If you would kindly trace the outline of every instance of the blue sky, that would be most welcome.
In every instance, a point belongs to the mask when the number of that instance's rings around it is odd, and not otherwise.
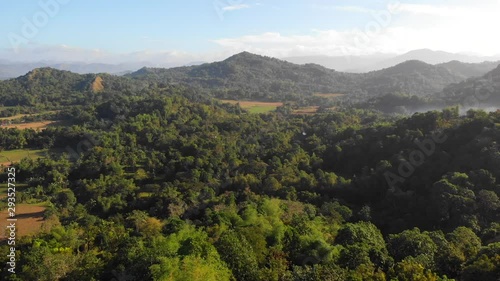
[[[0,3],[2,12],[0,19],[0,59],[51,60],[57,59],[94,61],[147,60],[159,55],[178,60],[214,60],[244,50],[278,57],[300,55],[361,55],[377,53],[400,53],[419,48],[439,49],[452,52],[471,52],[489,55],[500,53],[500,47],[495,30],[499,26],[500,0],[460,1],[462,0],[408,1],[308,0],[153,0],[144,1],[122,0],[45,0],[27,1],[5,0]],[[28,31],[28,24],[35,28]]]

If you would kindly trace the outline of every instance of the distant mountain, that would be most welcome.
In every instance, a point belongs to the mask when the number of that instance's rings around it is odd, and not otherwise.
[[[144,68],[127,76],[137,79],[152,80],[161,83],[171,83],[195,86],[204,89],[209,89],[219,97],[228,98],[276,100],[284,101],[301,99],[300,97],[309,96],[313,93],[340,93],[351,94],[356,93],[371,96],[400,93],[422,96],[439,92],[450,84],[460,82],[466,78],[463,73],[458,74],[445,67],[432,65],[419,61],[408,61],[386,69],[363,74],[339,72],[314,64],[298,65],[285,61],[244,52],[233,56],[223,61],[196,66],[167,69]]]
[[[311,63],[316,64],[332,69],[339,71],[357,73],[367,72],[369,70],[375,70],[368,68],[368,66],[375,65],[380,62],[387,59],[394,57],[394,55],[386,54],[375,54],[377,55],[357,56],[310,56],[288,57],[282,59],[293,63],[302,65]]]
[[[81,75],[67,71],[62,71],[51,68],[43,68],[35,69],[18,78],[0,82],[0,102],[6,105],[31,104],[32,99],[50,103],[63,94],[68,96],[61,104],[71,104],[82,95],[104,92],[122,91],[137,92],[146,87],[153,88],[165,88],[171,85],[182,85],[193,89],[199,93],[227,99],[287,101],[293,101],[305,104],[323,105],[326,100],[312,94],[317,93],[338,93],[347,94],[346,98],[350,103],[385,96],[390,99],[390,95],[402,95],[401,101],[407,100],[405,96],[415,96],[423,98],[440,93],[446,88],[460,87],[465,83],[476,80],[470,78],[494,66],[490,63],[478,64],[468,64],[456,62],[434,65],[415,60],[410,60],[388,68],[367,73],[352,73],[340,72],[315,64],[298,65],[274,58],[244,52],[228,58],[223,61],[193,66],[180,67],[167,69],[144,67],[123,77],[106,74],[89,74]],[[10,93],[18,93],[14,98]]]
[[[104,74],[78,74],[67,71],[58,70],[51,68],[37,68],[18,78],[0,81],[0,105],[9,106],[24,105],[28,106],[36,104],[59,105],[70,105],[78,103],[84,95],[92,95],[104,92],[112,93],[118,91],[138,91],[145,86],[138,83],[133,83],[128,78]]]
[[[401,93],[420,96],[426,95],[442,91],[448,85],[462,81],[464,77],[453,72],[443,67],[435,66],[421,61],[411,60],[399,64],[395,66],[381,70],[368,73],[361,83],[360,87],[371,95],[380,95],[396,93]]]
[[[205,64],[207,62],[201,61],[193,61],[195,62],[191,62],[184,65],[182,66],[193,66]]]
[[[60,70],[65,70],[81,74],[98,73],[121,74],[121,73],[134,71],[142,67],[152,65],[144,62],[134,63],[114,64],[92,63],[88,63],[70,62],[66,63],[48,62],[20,63],[10,62],[3,60],[5,61],[0,61],[0,79],[2,80],[21,76],[34,69],[48,67]]]
[[[410,60],[418,60],[433,65],[446,63],[452,61],[459,61],[465,63],[481,63],[487,61],[500,61],[500,56],[485,57],[451,53],[442,51],[435,51],[428,49],[420,49],[411,51],[402,55],[388,54],[379,54],[364,56],[341,56],[337,57],[325,56],[313,56],[289,57],[284,59],[290,62],[300,64],[315,63],[339,71],[361,73],[378,70],[391,67]],[[494,68],[492,67],[479,75],[483,75]]]
[[[474,108],[495,108],[500,107],[500,66],[481,77],[468,79],[468,80],[448,86],[442,92],[438,97],[445,101],[446,105],[460,105],[463,109]]]
[[[484,58],[475,57],[467,55],[458,54],[441,51],[436,51],[428,49],[420,49],[418,50],[414,50],[393,58],[393,60],[399,63],[404,61],[411,60],[420,60],[426,62],[430,64],[436,64],[443,63],[455,60],[465,62],[480,62],[484,61]]]
[[[144,68],[127,76],[137,79],[151,80],[162,83],[172,83],[198,87],[202,89],[209,89],[219,97],[226,98],[241,98],[271,100],[296,100],[305,95],[309,95],[316,92],[327,93],[347,93],[353,90],[352,86],[357,84],[362,75],[338,72],[315,64],[299,65],[273,58],[256,55],[247,52],[243,52],[220,62],[210,63],[202,65],[167,69],[151,68]]]
[[[396,65],[409,60],[419,60],[433,65],[446,63],[452,61],[459,61],[465,63],[479,63],[487,61],[495,61],[500,60],[500,58],[490,57],[471,56],[471,55],[458,54],[441,51],[436,51],[428,49],[422,49],[418,50],[411,51],[402,55],[397,56],[393,58],[382,61],[370,67],[377,69],[389,67]]]
[[[445,63],[437,64],[437,66],[443,67],[456,74],[461,75],[464,79],[469,78],[482,76],[496,68],[500,63],[500,61],[491,62],[473,63],[465,63],[461,62],[454,60],[456,61],[452,61]]]

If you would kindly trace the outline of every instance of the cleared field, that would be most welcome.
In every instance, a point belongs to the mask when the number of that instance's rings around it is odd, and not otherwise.
[[[248,101],[226,100],[221,100],[221,102],[225,103],[234,104],[238,104],[239,102],[240,107],[244,109],[249,111],[251,113],[264,113],[269,112],[274,110],[278,107],[283,105],[283,103],[281,102],[270,102]]]
[[[39,116],[45,114],[51,114],[56,113],[61,111],[59,110],[50,110],[52,111],[47,111],[39,113],[29,114],[18,114],[13,116],[7,117],[0,117],[0,121],[20,119],[24,117],[30,117]],[[6,107],[2,108],[0,109],[6,109],[4,108]]]
[[[337,98],[345,95],[346,94],[336,93],[317,93],[313,94],[313,96],[327,98]]]
[[[24,149],[20,149],[18,150],[14,150],[4,151],[0,152],[0,165],[8,166],[12,162],[18,162],[22,159],[28,157],[32,159],[36,159],[42,157],[44,157],[47,151],[48,150],[34,150]]]
[[[16,226],[17,238],[38,233],[40,230],[44,221],[43,216],[46,207],[39,205],[20,204],[16,206]],[[8,210],[7,209],[0,211],[0,219],[2,231],[0,235],[0,240],[6,239],[7,231],[6,227],[8,223],[7,221],[8,217]]]
[[[305,107],[294,110],[293,113],[294,114],[309,115],[317,113],[317,111],[319,108],[319,106],[308,106],[310,107]]]
[[[16,128],[21,130],[23,129],[27,129],[42,130],[46,128],[50,125],[57,123],[57,121],[42,121],[38,122],[22,123],[18,124],[2,125],[1,128]]]

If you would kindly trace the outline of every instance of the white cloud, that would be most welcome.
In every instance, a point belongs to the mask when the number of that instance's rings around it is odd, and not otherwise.
[[[492,55],[500,53],[500,39],[497,35],[500,24],[500,1],[481,0],[474,4],[449,6],[400,3],[388,22],[377,21],[375,17],[358,28],[346,30],[314,30],[307,34],[286,35],[276,32],[270,32],[231,38],[221,38],[213,41],[224,49],[235,52],[244,50],[274,56],[312,55],[316,54],[333,55],[358,55],[371,54],[376,52],[393,53],[400,53],[421,48],[427,48],[452,52],[462,52],[477,53],[485,55]],[[382,11],[371,11],[362,7],[352,6],[335,7],[345,11],[376,14]]]
[[[439,6],[420,4],[401,4],[398,8],[398,12],[404,12],[413,14],[418,15],[429,15],[443,17],[457,17],[466,16],[471,13],[471,7],[457,6],[449,6],[437,5]]]
[[[374,11],[360,6],[334,6],[330,8],[332,8],[335,10],[348,12],[363,13],[370,13]]]
[[[250,6],[245,4],[237,4],[239,5],[234,5],[226,6],[221,9],[224,11],[232,11],[244,9],[250,8]]]

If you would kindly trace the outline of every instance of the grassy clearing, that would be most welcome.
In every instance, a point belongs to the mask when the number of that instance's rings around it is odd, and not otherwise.
[[[57,121],[38,121],[40,122],[20,123],[18,124],[2,125],[1,128],[16,128],[21,130],[26,129],[42,130],[46,128],[51,125],[53,125],[57,123]]]
[[[313,96],[327,98],[336,98],[344,96],[346,94],[336,93],[317,93],[313,94]]]
[[[15,120],[20,119],[24,117],[34,117],[47,114],[53,114],[58,112],[61,110],[53,110],[49,111],[46,111],[38,113],[28,114],[18,114],[13,116],[5,117],[0,117],[0,121],[9,120]],[[2,107],[4,108],[0,108],[0,110],[8,108],[9,107]]]
[[[267,113],[276,110],[276,108],[279,106],[254,106],[252,107],[247,109],[249,112],[254,114]]]
[[[266,113],[274,110],[278,107],[283,105],[283,103],[281,102],[268,102],[252,101],[248,101],[226,100],[221,100],[221,102],[225,103],[234,104],[238,104],[239,102],[240,107],[244,109],[249,111],[251,113]]]
[[[38,150],[22,149],[18,149],[20,150],[16,150],[4,151],[0,152],[0,164],[6,166],[10,165],[12,161],[13,162],[18,162],[22,159],[28,157],[32,158],[30,159],[35,159],[40,158],[45,156],[47,152],[47,150]]]

